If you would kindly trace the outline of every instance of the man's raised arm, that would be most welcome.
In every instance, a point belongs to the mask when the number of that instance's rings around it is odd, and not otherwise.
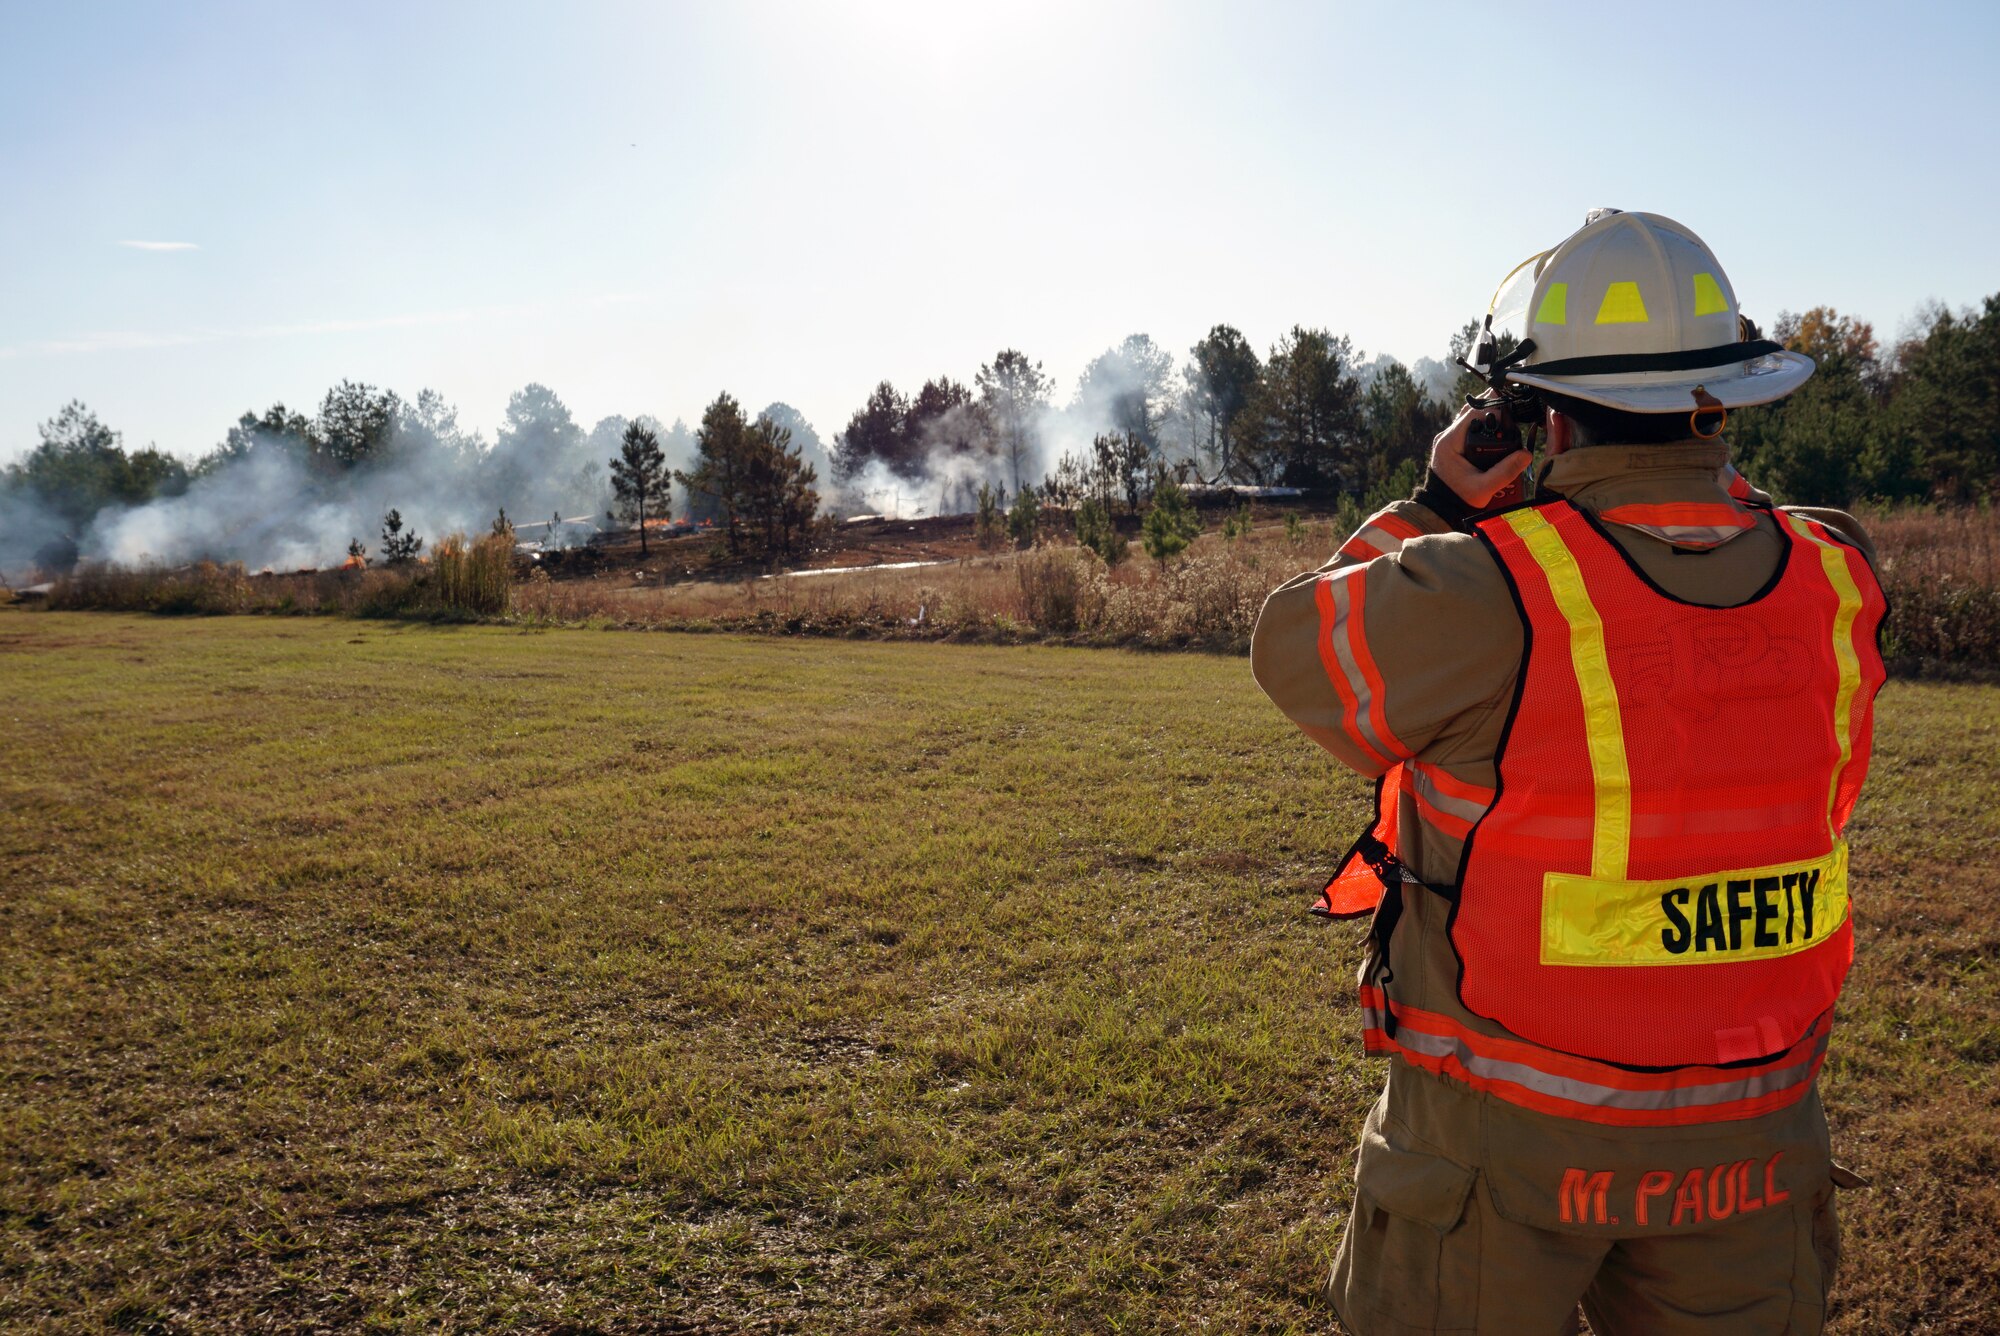
[[[1504,709],[1521,659],[1521,628],[1501,573],[1477,537],[1452,531],[1443,519],[1418,500],[1396,502],[1367,520],[1324,567],[1289,580],[1267,598],[1253,634],[1252,671],[1260,687],[1306,734],[1352,769],[1372,778],[1419,752],[1451,760],[1451,743],[1488,709]]]

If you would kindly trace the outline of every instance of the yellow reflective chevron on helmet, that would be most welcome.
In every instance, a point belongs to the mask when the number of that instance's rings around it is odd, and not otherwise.
[[[1729,312],[1729,304],[1712,273],[1698,272],[1691,277],[1695,300],[1694,312],[1696,316],[1724,313]]]
[[[1609,284],[1596,315],[1595,324],[1646,323],[1650,319],[1638,285],[1631,281],[1619,281]]]
[[[1537,310],[1536,323],[1546,325],[1566,325],[1566,299],[1568,283],[1564,282],[1554,282],[1549,285]]]

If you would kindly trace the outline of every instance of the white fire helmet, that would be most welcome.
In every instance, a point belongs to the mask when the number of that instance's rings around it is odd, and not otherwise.
[[[1655,214],[1593,210],[1583,227],[1554,249],[1523,263],[1495,295],[1495,309],[1510,305],[1534,350],[1507,374],[1510,380],[1623,410],[1644,413],[1689,412],[1704,406],[1738,407],[1777,400],[1797,389],[1814,372],[1813,360],[1759,337],[1753,324],[1741,320],[1733,287],[1713,253],[1690,229]]]

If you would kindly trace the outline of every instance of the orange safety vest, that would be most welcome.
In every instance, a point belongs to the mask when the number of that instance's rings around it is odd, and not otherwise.
[[[1875,638],[1887,605],[1861,554],[1802,516],[1777,514],[1787,550],[1765,589],[1731,609],[1686,604],[1652,585],[1593,517],[1558,499],[1490,517],[1478,529],[1507,578],[1525,627],[1524,659],[1491,807],[1471,827],[1448,932],[1461,963],[1460,1001],[1529,1043],[1478,1033],[1443,1016],[1399,1006],[1378,986],[1363,988],[1367,1045],[1551,1113],[1603,1122],[1658,1125],[1750,1116],[1801,1097],[1822,1060],[1830,1012],[1852,957],[1843,830],[1867,770],[1874,696],[1885,675]],[[1408,761],[1378,786],[1381,814],[1328,886],[1321,912],[1361,913],[1406,875],[1393,856],[1399,791],[1430,772]],[[1378,934],[1392,927],[1400,896],[1392,894],[1377,915]]]

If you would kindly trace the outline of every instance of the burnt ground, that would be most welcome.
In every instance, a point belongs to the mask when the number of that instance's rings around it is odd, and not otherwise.
[[[973,514],[956,515],[823,521],[808,546],[791,561],[774,561],[758,555],[729,556],[718,529],[704,529],[676,536],[649,535],[644,554],[634,533],[605,537],[592,544],[543,554],[537,560],[521,562],[520,575],[539,567],[555,580],[631,581],[640,572],[677,581],[734,580],[779,570],[851,568],[961,559],[981,553]],[[1294,511],[1308,522],[1326,520],[1339,511],[1341,497],[1329,495],[1252,503],[1253,517],[1267,523]],[[1198,497],[1194,500],[1206,528],[1219,528],[1239,505],[1233,497]],[[1113,520],[1126,536],[1137,539],[1140,516],[1121,514]],[[1055,511],[1052,521],[1056,532],[1068,532],[1068,517]]]

